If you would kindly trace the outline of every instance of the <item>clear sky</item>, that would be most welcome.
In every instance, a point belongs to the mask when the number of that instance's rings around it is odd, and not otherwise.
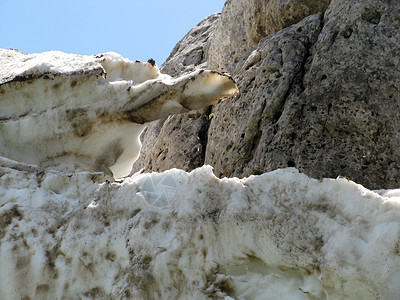
[[[85,54],[90,55],[108,51],[113,51],[131,59],[146,61],[150,58],[154,58],[159,66],[164,62],[175,45],[191,28],[207,16],[222,10],[225,0],[150,0],[146,1],[134,0],[69,0],[65,1],[53,0],[0,0],[0,48],[13,48],[28,53],[42,52],[52,50],[60,50],[68,53]]]

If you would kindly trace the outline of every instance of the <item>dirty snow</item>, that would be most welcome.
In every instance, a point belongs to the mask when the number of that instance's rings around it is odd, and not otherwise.
[[[205,166],[188,173],[175,169],[161,173],[137,175],[116,183],[96,182],[98,174],[86,172],[68,173],[41,169],[2,159],[0,170],[0,299],[18,299],[26,297],[33,299],[125,299],[206,299],[210,297],[224,299],[397,299],[400,295],[400,253],[399,249],[400,227],[400,201],[387,190],[383,196],[345,179],[313,180],[291,168],[242,179],[219,179],[214,176],[211,167]]]
[[[200,70],[175,78],[160,73],[154,62],[144,62],[132,61],[112,52],[91,56],[85,56],[53,51],[36,54],[25,54],[15,50],[0,49],[0,155],[17,161],[55,168],[62,171],[102,171],[115,178],[126,176],[130,173],[133,162],[137,159],[141,146],[139,138],[140,134],[150,121],[214,104],[238,92],[236,85],[229,76],[206,70]]]

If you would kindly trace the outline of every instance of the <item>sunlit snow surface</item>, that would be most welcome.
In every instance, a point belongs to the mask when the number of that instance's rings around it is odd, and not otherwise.
[[[54,51],[36,54],[25,54],[15,50],[0,49],[0,155],[17,161],[55,168],[62,171],[102,171],[117,178],[129,175],[133,163],[138,157],[141,146],[139,136],[148,123],[162,118],[215,104],[228,97],[236,95],[238,90],[234,82],[229,76],[208,70],[198,70],[176,78],[160,73],[154,61],[145,62],[131,61],[113,52],[105,53],[93,56],[85,56]]]
[[[99,183],[95,181],[99,174],[84,172],[70,174],[21,164],[5,159],[0,160],[0,299],[93,299],[374,299],[400,299],[400,208],[399,193],[394,191],[373,192],[345,179],[313,180],[291,168],[242,179],[219,179],[214,176],[211,167],[205,166],[188,173],[174,169],[167,172],[137,175],[115,183]]]

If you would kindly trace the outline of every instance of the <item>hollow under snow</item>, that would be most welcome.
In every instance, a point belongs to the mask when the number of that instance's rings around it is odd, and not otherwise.
[[[400,197],[397,191],[373,192],[343,178],[318,180],[311,179],[292,168],[280,170],[243,179],[219,179],[214,176],[211,167],[205,166],[188,173],[175,169],[162,173],[140,174],[115,183],[100,183],[93,180],[98,174],[85,172],[67,173],[42,169],[1,158],[0,171],[0,299],[269,299],[398,299],[400,295]]]
[[[235,83],[228,75],[206,70],[198,70],[175,78],[160,73],[154,61],[146,62],[132,61],[112,52],[91,56],[85,56],[54,51],[35,54],[25,54],[15,50],[0,49],[0,155],[22,162],[34,164],[64,171],[102,171],[117,178],[129,175],[133,163],[139,155],[141,145],[139,136],[149,122],[167,117],[172,114],[182,113],[215,104],[228,97],[236,95],[238,91]]]

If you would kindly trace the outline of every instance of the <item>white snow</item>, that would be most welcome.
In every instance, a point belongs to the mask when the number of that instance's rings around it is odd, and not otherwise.
[[[222,100],[237,93],[237,87],[231,78],[226,75],[201,70],[176,78],[160,73],[156,65],[146,62],[134,62],[122,57],[118,54],[110,52],[94,56],[84,56],[53,51],[36,54],[26,54],[13,50],[0,49],[0,155],[22,162],[55,168],[62,171],[102,171],[117,178],[129,175],[133,162],[137,159],[141,146],[139,139],[140,134],[150,121],[217,103]]]
[[[101,58],[101,64],[107,72],[106,80],[110,82],[117,81],[132,81],[131,85],[135,84],[139,84],[151,79],[155,79],[161,75],[161,74],[157,67],[152,66],[150,63],[134,62],[122,57],[118,54],[113,52],[107,52],[98,56]]]
[[[101,183],[91,180],[99,175],[87,172],[66,173],[25,165],[5,159],[0,160],[0,299],[18,299],[26,297],[33,299],[124,299],[206,299],[211,297],[230,299],[398,299],[400,295],[400,202],[396,199],[398,193],[387,191],[373,192],[345,179],[325,179],[321,181],[311,179],[292,168],[280,170],[243,179],[218,179],[213,175],[211,167],[205,166],[189,173],[174,169],[167,172],[137,175],[115,183]]]

